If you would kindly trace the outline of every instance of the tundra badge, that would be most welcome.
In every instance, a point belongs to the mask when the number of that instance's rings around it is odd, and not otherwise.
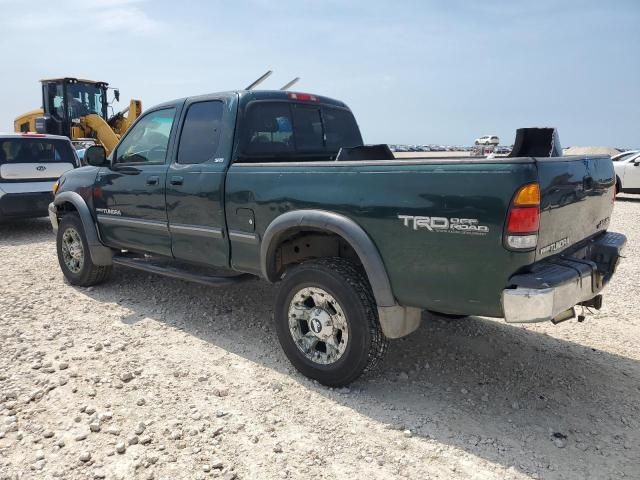
[[[569,245],[569,241],[568,237],[565,237],[553,243],[548,245],[541,248],[540,248],[539,252],[540,254],[544,254],[557,251],[562,249]]]

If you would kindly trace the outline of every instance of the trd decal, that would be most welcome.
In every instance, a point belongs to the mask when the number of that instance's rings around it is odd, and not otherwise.
[[[489,227],[485,225],[481,225],[478,219],[450,217],[433,217],[421,216],[397,215],[398,219],[403,220],[403,226],[414,230],[425,229],[430,232],[449,233],[456,233],[476,235],[486,235],[489,231]]]

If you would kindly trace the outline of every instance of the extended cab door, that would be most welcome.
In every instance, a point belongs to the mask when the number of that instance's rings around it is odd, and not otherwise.
[[[188,100],[183,110],[180,126],[176,152],[169,168],[166,183],[166,193],[167,211],[173,254],[176,259],[190,261],[211,266],[226,267],[229,261],[229,252],[224,209],[224,186],[227,165],[231,154],[235,121],[236,102],[230,97],[221,98],[201,97]]]
[[[94,190],[94,205],[102,241],[109,246],[170,256],[172,251],[167,221],[165,198],[165,183],[167,168],[167,153],[172,146],[170,140],[177,108],[172,106],[154,110],[145,114],[130,128],[113,153],[113,161],[110,167],[103,167],[97,177]]]

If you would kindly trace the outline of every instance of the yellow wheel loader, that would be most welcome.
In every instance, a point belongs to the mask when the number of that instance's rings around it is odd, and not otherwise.
[[[14,130],[18,132],[34,132],[68,136],[75,144],[98,143],[104,146],[108,154],[112,151],[121,136],[142,112],[142,104],[140,100],[131,100],[128,109],[110,116],[108,112],[110,105],[107,100],[108,83],[67,77],[41,80],[42,88],[42,108],[25,113],[14,119]],[[119,102],[119,91],[114,88],[114,99]]]

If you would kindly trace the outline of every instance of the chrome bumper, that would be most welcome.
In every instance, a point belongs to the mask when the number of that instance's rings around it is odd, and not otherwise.
[[[57,211],[56,207],[53,202],[48,205],[48,215],[54,232],[57,232],[58,228],[58,222]]]
[[[508,323],[529,323],[547,321],[557,319],[559,315],[578,304],[591,300],[600,292],[609,281],[615,270],[626,242],[624,235],[608,232],[599,237],[580,250],[581,255],[577,257],[558,257],[535,264],[529,273],[515,275],[510,282],[515,288],[503,289],[502,296],[503,315]]]

